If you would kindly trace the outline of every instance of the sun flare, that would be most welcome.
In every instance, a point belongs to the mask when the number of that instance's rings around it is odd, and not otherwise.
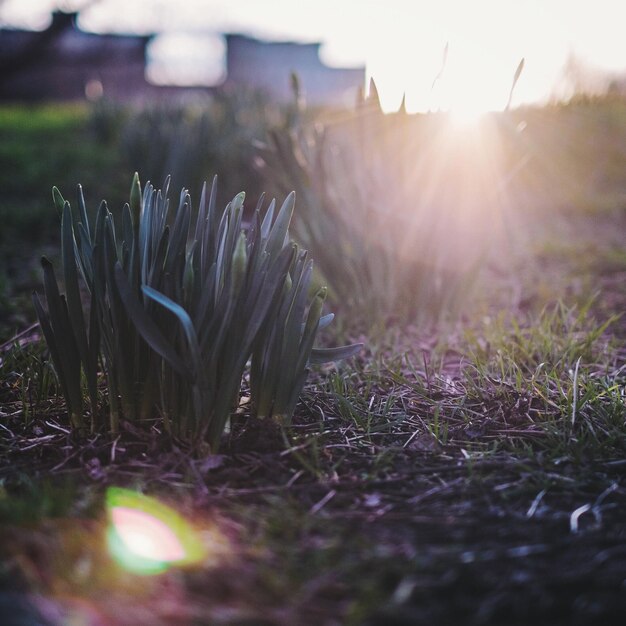
[[[368,64],[369,70],[377,85],[383,110],[389,112],[396,110],[404,94],[407,112],[450,112],[455,122],[464,125],[475,122],[485,113],[505,109],[515,87],[514,95],[524,97],[526,80],[522,74],[519,64],[523,55],[514,50],[502,55],[493,55],[480,45],[480,35],[473,39],[463,36],[457,36],[448,42],[444,40],[438,43],[439,53],[431,42],[430,55],[418,54],[418,50],[403,49],[402,54],[389,50],[382,51],[375,62]],[[414,62],[419,57],[419,68]]]
[[[473,103],[467,103],[459,102],[449,108],[450,120],[453,127],[461,129],[477,126],[488,112],[490,108],[486,107],[475,106]]]

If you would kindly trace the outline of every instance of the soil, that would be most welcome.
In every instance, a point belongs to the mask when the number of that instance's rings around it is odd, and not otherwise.
[[[342,452],[346,429],[331,421],[324,426],[332,434],[325,440],[323,474],[312,476],[297,458],[297,450],[286,449],[280,430],[253,420],[236,429],[221,455],[198,458],[157,431],[141,431],[128,424],[115,440],[101,435],[80,440],[66,432],[56,417],[2,428],[2,474],[4,498],[25,493],[32,480],[71,486],[69,511],[28,524],[3,521],[3,602],[15,616],[4,624],[58,623],[80,614],[87,624],[360,624],[364,626],[406,624],[621,624],[626,616],[626,461],[589,459],[583,465],[542,461],[541,455],[520,460],[507,453],[477,460],[458,450],[430,450],[419,440],[404,448],[392,448],[385,464],[375,442]],[[137,581],[116,570],[97,542],[102,530],[102,495],[107,485],[125,485],[158,495],[196,520],[217,525],[230,546],[219,565],[145,579],[138,595]],[[302,405],[293,431],[319,431],[316,418]],[[18,621],[16,611],[19,604],[43,621]],[[90,573],[87,581],[79,577],[81,562]]]

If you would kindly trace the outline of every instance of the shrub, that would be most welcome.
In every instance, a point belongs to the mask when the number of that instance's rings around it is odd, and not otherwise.
[[[140,107],[132,107],[106,102],[99,102],[93,107],[90,119],[92,129],[99,140],[115,146],[123,165],[122,171],[138,171],[142,179],[149,180],[158,186],[170,175],[172,189],[179,189],[184,184],[193,195],[199,194],[208,173],[220,168],[220,186],[217,200],[221,207],[239,191],[239,181],[246,177],[248,199],[256,202],[262,191],[261,177],[253,165],[254,155],[253,140],[262,138],[265,134],[267,113],[271,111],[262,99],[251,94],[237,92],[233,94],[215,93],[209,99],[186,103],[166,102]]]
[[[293,123],[271,130],[266,144],[257,146],[269,180],[282,189],[296,189],[301,207],[293,226],[295,239],[310,250],[336,304],[348,305],[351,316],[362,317],[369,326],[391,317],[405,321],[429,322],[454,315],[467,303],[485,254],[489,231],[496,220],[491,219],[496,186],[481,170],[480,146],[473,145],[467,136],[452,136],[446,114],[408,115],[402,107],[398,113],[386,115],[381,112],[375,92],[352,113],[313,124],[301,122],[302,118],[292,114]]]
[[[197,213],[192,211],[190,195],[183,188],[175,214],[171,218],[167,184],[162,192],[148,183],[142,192],[136,174],[129,199],[117,221],[102,201],[94,223],[90,224],[80,186],[77,213],[55,188],[52,195],[62,214],[62,259],[65,294],[61,296],[51,262],[42,258],[47,311],[35,293],[33,302],[67,401],[73,427],[84,428],[82,382],[84,378],[91,404],[91,430],[101,427],[97,403],[97,375],[99,358],[106,375],[110,412],[109,430],[117,432],[121,418],[143,421],[158,410],[169,433],[198,443],[206,441],[215,452],[238,396],[244,371],[253,353],[252,400],[260,417],[272,416],[288,422],[311,363],[352,356],[360,345],[324,350],[312,349],[318,328],[330,320],[321,316],[326,289],[307,295],[311,264],[289,239],[288,230],[294,207],[294,193],[290,194],[277,212],[274,200],[264,212],[260,201],[250,226],[244,229],[242,219],[244,196],[241,192],[220,212],[216,206],[216,182],[209,188],[204,185]],[[82,306],[81,283],[86,289],[89,306]]]

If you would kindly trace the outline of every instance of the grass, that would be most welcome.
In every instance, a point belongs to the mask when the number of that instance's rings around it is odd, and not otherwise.
[[[2,225],[0,233],[0,248],[3,262],[0,271],[0,341],[7,339],[34,320],[30,306],[26,305],[29,293],[40,281],[38,258],[58,245],[58,215],[51,200],[51,189],[55,184],[74,191],[78,182],[89,185],[95,197],[88,198],[91,206],[101,199],[114,180],[119,161],[112,147],[94,142],[89,126],[89,110],[83,106],[56,105],[33,107],[5,106],[0,108],[0,218]]]
[[[176,623],[194,614],[204,624],[411,624],[423,621],[499,624],[612,622],[624,609],[620,560],[626,492],[622,477],[626,447],[623,348],[615,339],[624,321],[619,315],[601,318],[603,275],[601,271],[593,282],[600,293],[577,304],[537,303],[532,310],[476,321],[445,339],[429,341],[414,329],[399,336],[390,329],[354,367],[335,369],[309,386],[290,429],[281,432],[262,422],[236,424],[224,454],[209,461],[191,458],[156,432],[125,431],[115,441],[101,436],[82,442],[72,441],[63,425],[63,407],[53,400],[35,405],[27,424],[23,418],[23,390],[44,384],[36,347],[24,347],[4,354],[3,371],[26,372],[20,377],[4,376],[3,405],[19,413],[5,420],[3,457],[7,462],[0,512],[6,570],[18,578],[40,610],[51,602],[64,615],[78,616],[95,611],[118,623],[147,618],[152,623]],[[160,496],[205,529],[216,523],[227,543],[217,562],[186,572],[172,572],[140,581],[117,569],[101,546],[103,488],[109,484],[122,484]],[[88,598],[86,606],[66,595]]]
[[[289,428],[250,418],[244,397],[221,455],[201,459],[189,453],[183,442],[167,438],[156,421],[142,430],[125,423],[115,438],[98,433],[81,438],[70,432],[56,380],[33,333],[2,347],[0,370],[0,580],[13,610],[21,604],[50,617],[51,623],[111,623],[268,625],[507,624],[621,624],[626,611],[623,589],[626,442],[625,253],[618,204],[609,211],[577,209],[565,238],[549,214],[531,251],[519,263],[513,276],[497,276],[500,289],[474,313],[456,324],[430,329],[407,326],[380,328],[367,339],[367,349],[354,363],[326,367],[311,378]],[[118,568],[104,549],[104,495],[107,485],[124,486],[159,497],[189,519],[212,549],[211,558],[197,567],[140,579]],[[343,321],[332,340],[360,340],[358,329]]]

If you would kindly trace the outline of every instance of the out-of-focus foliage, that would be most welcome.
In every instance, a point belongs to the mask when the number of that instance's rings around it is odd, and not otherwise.
[[[90,105],[0,106],[0,260],[0,339],[6,339],[31,321],[27,295],[39,281],[37,266],[32,263],[34,246],[51,246],[50,255],[56,247],[58,235],[57,216],[50,204],[48,191],[54,184],[63,189],[73,189],[81,180],[87,193],[87,206],[95,208],[100,198],[107,197],[113,207],[122,206],[127,196],[118,191],[126,187],[128,171],[139,171],[142,177],[161,187],[167,174],[173,172],[173,189],[188,185],[195,198],[199,196],[203,180],[220,175],[218,206],[224,206],[245,184],[252,208],[261,193],[260,175],[253,165],[254,153],[251,141],[264,137],[266,120],[278,115],[278,111],[253,94],[234,93],[229,95],[216,94],[206,101],[184,104],[156,104],[132,107],[103,101]]]
[[[95,104],[90,115],[90,125],[97,139],[114,146],[121,160],[123,171],[138,171],[142,179],[151,181],[155,185],[161,185],[167,176],[171,177],[171,187],[177,189],[185,185],[195,197],[199,194],[204,180],[217,173],[220,179],[219,203],[224,205],[239,191],[242,181],[246,181],[248,198],[255,203],[262,192],[261,177],[253,166],[254,154],[253,141],[264,138],[268,117],[278,113],[258,94],[239,91],[233,94],[215,93],[208,99],[184,104],[162,103],[148,104],[137,109],[104,101]]]
[[[478,132],[451,128],[444,114],[408,115],[402,112],[385,116],[364,105],[355,114],[315,111],[322,128],[302,120],[302,111],[290,111],[291,132],[279,131],[286,149],[261,185],[274,196],[298,189],[295,234],[316,257],[316,267],[326,274],[332,300],[338,295],[355,304],[356,313],[378,320],[377,308],[367,304],[369,297],[381,303],[383,314],[419,307],[418,318],[430,307],[436,313],[444,296],[441,285],[468,285],[459,274],[465,272],[478,250],[492,248],[491,265],[506,266],[516,245],[521,250],[540,237],[543,224],[567,220],[572,211],[621,210],[626,204],[626,101],[616,95],[604,97],[577,97],[567,104],[513,110],[489,116]],[[251,208],[261,188],[250,146],[252,139],[263,138],[265,125],[277,126],[278,111],[250,95],[234,95],[216,97],[205,106],[155,107],[140,111],[102,102],[89,109],[86,105],[0,106],[0,339],[6,339],[32,321],[27,295],[39,281],[32,247],[52,244],[51,255],[58,239],[56,216],[45,190],[56,184],[65,190],[83,181],[89,208],[105,195],[113,206],[122,206],[129,167],[160,187],[169,166],[177,170],[172,155],[176,153],[185,162],[194,196],[198,196],[197,182],[218,173],[221,181],[218,202],[221,207],[239,191],[244,176]],[[162,127],[152,150],[145,149],[149,125],[157,123],[162,111]],[[498,233],[498,244],[478,239],[476,232],[486,229]],[[354,259],[351,270],[333,266],[332,248],[336,259]],[[314,248],[306,232],[320,230],[322,244]],[[171,149],[175,137],[184,137],[189,150]],[[362,253],[356,243],[379,261],[361,263]],[[212,155],[213,161],[194,160],[199,151]],[[394,214],[395,226],[380,216]],[[219,127],[217,140],[204,140]],[[407,302],[397,306],[394,293]]]
[[[488,262],[501,271],[506,269],[514,252],[559,209],[574,210],[606,203],[618,209],[626,199],[626,156],[623,147],[626,136],[626,105],[623,100],[606,99],[592,107],[577,103],[549,108],[516,110],[490,114],[472,125],[461,126],[450,114],[438,113],[407,115],[403,105],[397,113],[384,115],[380,110],[375,89],[354,113],[336,117],[327,116],[316,124],[306,123],[292,113],[289,123],[272,131],[268,143],[259,147],[268,178],[284,189],[297,189],[300,209],[293,226],[295,238],[312,252],[334,299],[341,301],[369,324],[394,317],[419,322],[453,317],[468,307],[479,286],[480,269]]]
[[[445,119],[441,117],[411,118],[403,113],[384,115],[369,101],[347,118],[319,126],[299,125],[271,132],[269,146],[260,150],[269,175],[284,188],[295,188],[302,208],[294,223],[294,233],[297,240],[314,253],[320,271],[330,287],[332,299],[346,304],[354,314],[371,324],[391,318],[432,321],[456,310],[471,286],[482,251],[475,231],[483,224],[469,217],[467,199],[460,187],[451,185],[466,165],[463,147],[444,140]],[[433,178],[435,160],[438,164],[437,178]]]

